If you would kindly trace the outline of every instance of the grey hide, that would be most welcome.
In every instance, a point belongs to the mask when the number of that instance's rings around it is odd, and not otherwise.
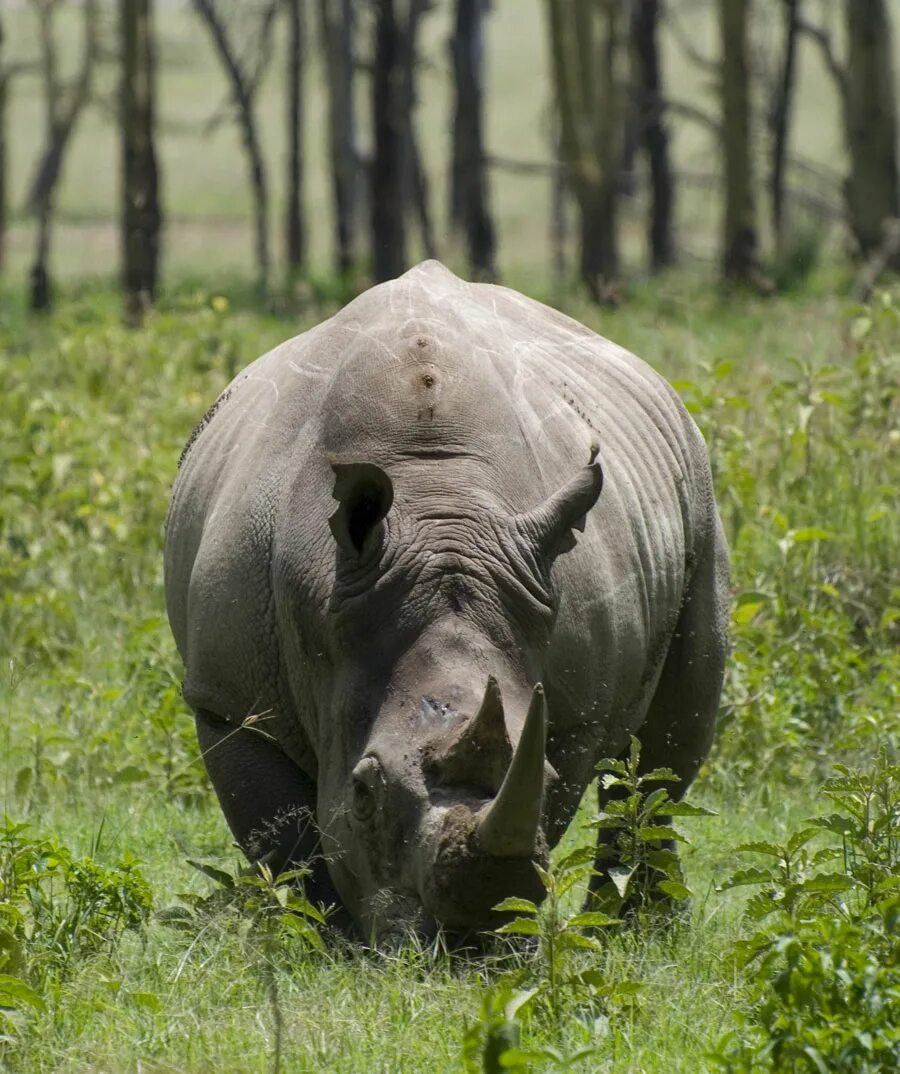
[[[599,757],[621,755],[636,733],[645,766],[670,765],[688,786],[710,746],[722,682],[727,608],[727,557],[703,439],[673,389],[641,360],[558,312],[504,287],[465,283],[433,260],[361,295],[328,321],[272,350],[239,374],[198,428],[185,450],[167,522],[165,568],[168,615],[186,670],[183,694],[194,712],[207,767],[233,835],[251,859],[265,858],[276,868],[311,860],[310,895],[332,902],[367,937],[443,926],[467,932],[493,923],[492,907],[507,895],[539,896],[532,860],[543,861],[572,818]]]

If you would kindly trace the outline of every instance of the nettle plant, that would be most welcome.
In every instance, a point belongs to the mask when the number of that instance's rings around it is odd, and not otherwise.
[[[712,811],[684,800],[673,801],[665,784],[672,786],[681,780],[670,768],[658,768],[642,773],[640,766],[640,742],[633,736],[627,760],[605,759],[597,764],[601,786],[609,797],[603,809],[590,824],[603,834],[597,861],[613,862],[598,879],[606,878],[606,883],[592,884],[593,899],[598,908],[615,915],[640,913],[652,910],[654,904],[684,903],[691,897],[679,858],[674,849],[675,844],[688,845],[688,838],[671,825],[672,817],[702,817],[715,815]]]
[[[613,979],[605,968],[603,931],[630,922],[638,928],[664,919],[654,911],[687,901],[691,895],[672,845],[688,840],[670,824],[673,816],[710,816],[711,811],[687,802],[674,802],[660,783],[674,784],[679,778],[666,767],[641,773],[639,741],[634,737],[626,760],[604,759],[597,766],[602,786],[609,796],[606,806],[588,825],[605,834],[599,860],[612,863],[600,873],[595,867],[597,852],[593,846],[576,848],[545,869],[535,865],[546,895],[542,903],[516,897],[506,899],[494,909],[516,916],[495,931],[500,935],[521,938],[533,947],[533,956],[485,996],[479,1020],[468,1028],[463,1042],[466,1070],[477,1070],[476,1060],[483,1061],[483,1070],[526,1071],[532,1062],[554,1070],[571,1070],[597,1054],[598,1043],[608,1034],[612,1015],[634,1002],[640,987],[636,981]],[[521,1046],[521,1029],[533,1018],[559,1042],[574,1029],[577,1040],[574,1052],[551,1045]],[[571,909],[573,898],[588,886],[587,909]]]
[[[759,888],[747,905],[747,917],[758,925],[753,935],[735,944],[735,960],[748,976],[753,1004],[749,1015],[738,1019],[738,1028],[721,1039],[714,1060],[728,1074],[754,1074],[786,1070],[816,1074],[836,1070],[883,1074],[900,1069],[900,766],[884,751],[868,772],[835,765],[836,775],[825,783],[821,793],[837,807],[835,811],[815,818],[782,845],[755,841],[735,849],[762,858],[762,864],[736,871],[721,889],[750,885]]]

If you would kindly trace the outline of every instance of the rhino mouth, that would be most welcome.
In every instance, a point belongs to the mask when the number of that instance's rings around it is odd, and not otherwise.
[[[410,939],[414,937],[421,942],[432,942],[440,931],[437,919],[427,911],[418,895],[392,888],[382,888],[374,893],[370,900],[368,917],[369,935],[363,938],[379,950],[388,953],[396,952],[409,945]]]

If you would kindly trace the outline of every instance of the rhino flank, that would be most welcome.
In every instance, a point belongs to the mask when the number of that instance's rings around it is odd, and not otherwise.
[[[193,710],[206,765],[230,828],[246,854],[278,868],[313,860],[309,895],[342,906],[364,936],[383,937],[409,928],[471,931],[494,924],[494,905],[508,895],[540,897],[532,861],[543,861],[572,818],[599,757],[622,755],[637,734],[645,767],[669,766],[682,778],[676,795],[689,785],[711,745],[726,652],[727,556],[702,437],[673,390],[644,362],[569,318],[504,287],[464,283],[437,262],[425,262],[397,280],[370,289],[329,320],[261,357],[236,378],[195,432],[183,456],[167,524],[165,566],[168,615],[186,670],[183,694]]]

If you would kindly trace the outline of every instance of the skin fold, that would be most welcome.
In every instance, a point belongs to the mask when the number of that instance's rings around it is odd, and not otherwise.
[[[229,826],[246,854],[276,866],[313,862],[309,894],[335,904],[365,938],[442,926],[466,932],[494,924],[493,906],[507,895],[540,896],[532,861],[542,861],[569,824],[600,757],[621,755],[636,733],[646,767],[670,766],[683,780],[672,793],[683,794],[709,749],[722,684],[727,610],[727,556],[702,438],[673,390],[641,360],[559,313],[504,287],[464,283],[437,262],[424,262],[399,279],[371,289],[321,325],[281,345],[242,371],[202,423],[184,453],[167,524],[165,569],[168,614],[185,667],[184,697],[194,710],[205,761]]]

